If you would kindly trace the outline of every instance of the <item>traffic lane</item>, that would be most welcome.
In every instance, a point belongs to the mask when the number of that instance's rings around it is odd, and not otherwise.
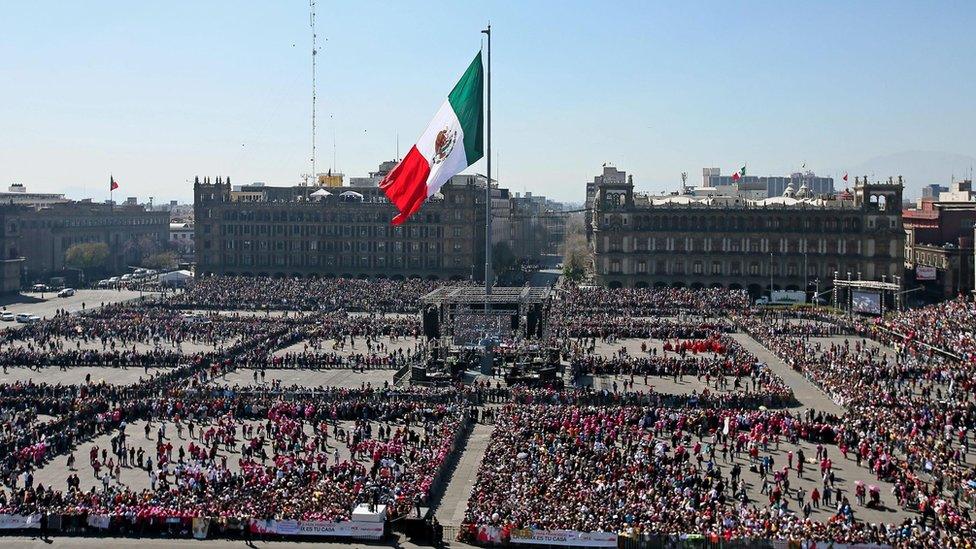
[[[22,313],[34,314],[43,318],[52,316],[59,310],[65,310],[72,313],[86,309],[136,299],[142,296],[154,296],[154,293],[125,289],[121,290],[107,289],[79,289],[70,297],[57,297],[56,291],[39,293],[33,292],[25,292],[3,296],[0,300],[1,309],[15,314]]]

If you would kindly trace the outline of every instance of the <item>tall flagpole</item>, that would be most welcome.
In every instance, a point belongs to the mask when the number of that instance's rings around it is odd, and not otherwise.
[[[488,297],[491,293],[491,264],[492,252],[491,248],[492,236],[492,223],[491,160],[491,27],[489,22],[487,29],[480,31],[487,35],[487,106],[486,115],[487,121],[486,130],[487,134],[486,141],[486,167],[487,173],[486,196],[485,271],[486,315],[487,313]]]

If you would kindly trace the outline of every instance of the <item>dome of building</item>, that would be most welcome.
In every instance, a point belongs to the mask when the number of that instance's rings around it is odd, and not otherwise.
[[[809,188],[805,182],[800,187],[796,195],[797,198],[808,198],[810,195]]]
[[[782,196],[792,198],[795,196],[795,191],[793,186],[790,182],[786,187]]]

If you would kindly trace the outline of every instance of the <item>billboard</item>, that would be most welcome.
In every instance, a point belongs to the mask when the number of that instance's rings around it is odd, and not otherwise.
[[[923,281],[929,281],[936,280],[937,274],[936,268],[931,266],[916,265],[915,270],[915,276],[916,280]]]
[[[775,290],[771,292],[771,303],[778,304],[783,304],[806,303],[806,295],[805,291]]]
[[[881,294],[877,292],[860,291],[856,290],[852,294],[852,307],[854,312],[860,313],[881,315]]]

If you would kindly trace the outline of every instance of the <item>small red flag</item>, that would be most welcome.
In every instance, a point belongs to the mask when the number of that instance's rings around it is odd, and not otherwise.
[[[848,180],[848,175],[846,172],[844,176],[843,175],[843,179],[846,183]]]
[[[117,182],[115,181],[113,176],[110,176],[110,191],[112,191],[116,190],[119,186]]]

